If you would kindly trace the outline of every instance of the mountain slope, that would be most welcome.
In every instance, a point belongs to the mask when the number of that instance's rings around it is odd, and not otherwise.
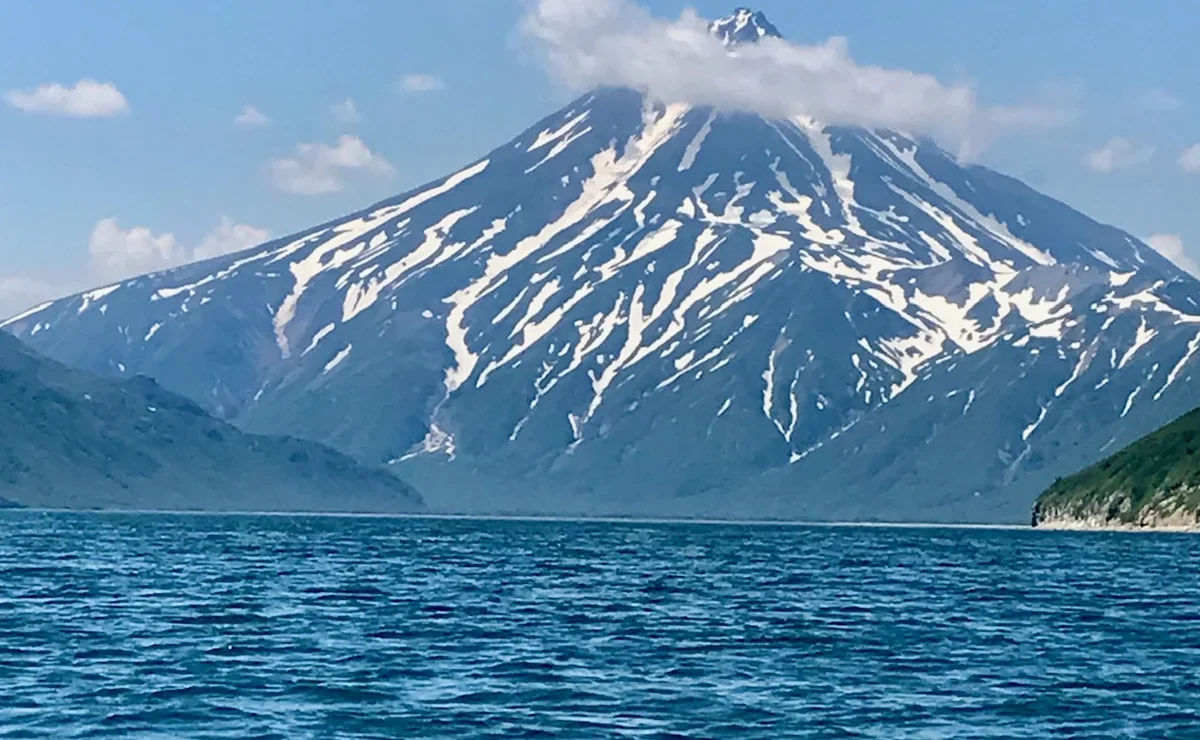
[[[4,325],[52,357],[104,374],[144,373],[249,431],[292,433],[322,441],[372,463],[389,462],[444,506],[472,510],[1018,521],[1047,482],[1158,426],[1200,397],[1192,378],[1200,336],[1196,283],[1143,243],[987,168],[962,164],[928,140],[904,134],[655,103],[632,90],[602,89],[582,97],[474,163],[445,178],[317,228],[229,257],[139,278],[41,306]],[[730,43],[771,34],[760,17],[735,15],[714,25]]]
[[[345,456],[315,443],[282,437],[255,437],[214,419],[190,401],[167,392],[146,378],[113,382],[39,358],[10,336],[0,334],[0,495],[0,500],[27,506],[63,508],[132,508],[212,510],[410,511],[421,507],[420,499],[410,486],[384,471],[367,470]]]
[[[1033,522],[1035,526],[1074,528],[1200,528],[1200,410],[1193,411],[1104,460],[1074,475],[1057,481],[1039,497],[1034,507]]]

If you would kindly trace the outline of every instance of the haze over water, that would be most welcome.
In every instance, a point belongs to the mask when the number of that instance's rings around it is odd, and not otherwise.
[[[0,514],[0,737],[173,737],[206,738],[387,737],[892,738],[1093,736],[1194,737],[1200,722],[1200,540],[1188,536],[918,528],[846,528],[648,523],[298,517],[17,513]]]

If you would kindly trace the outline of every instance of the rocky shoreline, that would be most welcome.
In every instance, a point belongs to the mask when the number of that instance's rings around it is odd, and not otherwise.
[[[1035,528],[1048,531],[1105,531],[1138,532],[1200,533],[1200,524],[1162,524],[1146,525],[1113,521],[1102,521],[1071,519],[1062,519],[1039,522],[1033,525]]]
[[[1126,494],[1115,494],[1104,499],[1072,503],[1050,504],[1040,500],[1034,507],[1031,524],[1034,528],[1052,530],[1075,531],[1135,531],[1200,532],[1200,512],[1186,503],[1188,497],[1183,490],[1170,493],[1161,493],[1154,496],[1135,511],[1130,497]]]

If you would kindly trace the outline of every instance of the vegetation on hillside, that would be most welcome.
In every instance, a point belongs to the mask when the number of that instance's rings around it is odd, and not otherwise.
[[[1194,513],[1200,510],[1200,409],[1196,409],[1132,444],[1106,459],[1072,476],[1058,480],[1038,498],[1034,508],[1034,524],[1049,517],[1097,517],[1120,525],[1146,521],[1149,514],[1162,514],[1180,510]],[[1153,508],[1171,511],[1149,511]]]

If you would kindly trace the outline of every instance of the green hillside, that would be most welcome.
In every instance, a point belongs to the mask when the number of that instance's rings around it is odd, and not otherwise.
[[[1200,409],[1197,409],[1132,444],[1106,459],[1074,475],[1057,481],[1037,499],[1033,513],[1033,525],[1066,525],[1151,527],[1162,526],[1180,527],[1197,525],[1200,508]]]

